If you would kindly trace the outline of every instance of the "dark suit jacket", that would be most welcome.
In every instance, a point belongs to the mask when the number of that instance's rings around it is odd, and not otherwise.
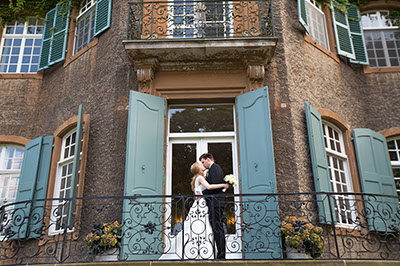
[[[221,168],[218,164],[214,163],[213,163],[209,170],[208,175],[206,178],[207,182],[210,184],[218,184],[225,183],[224,178],[224,174]],[[208,194],[217,194],[222,193],[222,188],[220,189],[209,190],[205,190],[204,189],[203,194],[207,195]]]

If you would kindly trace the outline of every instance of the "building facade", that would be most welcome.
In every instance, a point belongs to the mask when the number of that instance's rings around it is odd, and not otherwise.
[[[228,248],[227,259],[286,259],[281,238],[279,217],[289,215],[304,216],[314,223],[325,227],[323,258],[366,258],[375,258],[364,246],[366,227],[378,239],[397,238],[399,229],[396,190],[400,191],[400,122],[398,102],[400,97],[400,28],[388,13],[400,8],[400,1],[373,1],[360,8],[348,5],[345,11],[335,2],[322,6],[312,0],[256,1],[138,1],[84,0],[79,8],[68,9],[59,4],[42,19],[30,17],[25,21],[13,21],[2,26],[0,64],[0,164],[0,199],[4,201],[1,234],[5,259],[12,264],[21,253],[11,251],[10,244],[17,240],[26,249],[36,240],[44,247],[61,240],[83,243],[93,223],[117,222],[123,223],[120,260],[156,260],[165,248],[165,239],[186,216],[179,199],[165,195],[191,195],[189,167],[203,152],[211,152],[226,174],[234,174],[240,184],[227,192],[235,204],[225,210],[226,237]],[[267,194],[275,200],[262,200],[266,215],[277,222],[259,221],[255,215],[260,198],[248,198],[253,210],[245,209],[245,198],[235,198],[232,194]],[[333,233],[354,238],[354,246],[365,252],[359,254],[349,247],[330,240]],[[397,243],[378,248],[383,254],[377,258],[399,259]],[[50,256],[57,261],[91,261],[75,247],[78,259],[64,258],[58,249]],[[148,211],[148,216],[132,215],[138,204],[145,213],[146,203],[156,209],[168,206],[168,211]],[[163,236],[140,233],[136,239],[135,223],[142,225],[145,232],[164,231]],[[245,228],[250,223],[266,229],[254,232]],[[98,203],[109,208],[96,213],[94,206]],[[371,199],[361,193],[388,195]],[[292,201],[304,202],[304,207],[295,208]],[[132,197],[151,196],[159,203],[149,203],[151,197],[127,199]],[[17,211],[22,213],[22,222],[16,223]],[[35,255],[36,261],[45,262],[44,255]],[[370,205],[375,217],[365,215]],[[258,247],[259,233],[264,247]],[[388,219],[383,213],[392,212]]]

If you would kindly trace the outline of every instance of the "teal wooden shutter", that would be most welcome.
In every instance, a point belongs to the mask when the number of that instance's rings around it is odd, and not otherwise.
[[[42,38],[42,44],[39,63],[39,67],[38,70],[42,70],[47,68],[49,64],[50,49],[53,33],[53,29],[56,11],[56,8],[55,8],[51,10],[46,14],[45,21],[44,32]]]
[[[306,118],[308,135],[312,167],[316,192],[332,192],[330,181],[330,175],[324,141],[321,116],[316,109],[306,102],[305,105],[305,114]],[[329,201],[329,196],[323,195],[317,195],[319,219],[321,223],[332,223],[333,201]]]
[[[387,195],[390,197],[376,197],[376,200],[370,196],[364,196],[364,208],[363,213],[366,214],[370,230],[387,232],[392,231],[394,226],[398,225],[398,217],[395,217],[399,210],[398,200],[389,157],[387,149],[385,137],[380,134],[369,129],[353,129],[353,135],[355,148],[360,179],[361,186],[364,193],[369,193]]]
[[[50,56],[49,61],[49,65],[51,65],[61,61],[65,59],[66,46],[67,42],[67,38],[68,34],[70,6],[64,5],[59,3],[56,7],[56,15],[54,23],[54,28],[53,37],[51,41]]]
[[[77,126],[76,133],[76,141],[74,154],[73,165],[71,180],[70,198],[75,198],[78,196],[78,190],[77,186],[78,186],[81,156],[80,155],[82,148],[83,128],[83,118],[82,105],[79,105],[78,116]],[[71,229],[74,227],[74,223],[77,217],[76,210],[76,199],[75,200],[71,200],[69,205],[68,212],[68,218],[67,227]]]
[[[240,178],[241,190],[243,194],[260,193],[276,193],[276,182],[273,145],[268,93],[267,87],[265,87],[254,91],[246,93],[237,97],[237,109],[239,136],[240,156]],[[243,230],[244,235],[243,242],[243,253],[245,259],[273,259],[282,258],[281,240],[280,238],[278,198],[272,194],[270,197],[243,197],[244,204],[248,207],[243,212],[243,224],[253,225],[249,231]],[[271,221],[267,221],[256,217],[268,217]],[[253,211],[258,210],[257,216]],[[259,243],[264,244],[260,246]]]
[[[333,21],[333,26],[335,33],[335,37],[337,50],[339,55],[342,55],[351,59],[356,59],[353,47],[352,39],[351,38],[347,15],[335,5],[337,5],[332,0],[331,5]]]
[[[363,33],[361,22],[361,17],[359,11],[359,9],[354,5],[350,5],[348,11],[348,22],[351,35],[351,38],[355,54],[355,60],[350,60],[350,62],[355,63],[367,65],[369,64],[368,61],[365,43]]]
[[[299,21],[303,26],[308,33],[310,33],[308,21],[308,19],[306,7],[306,0],[298,0],[298,16]]]
[[[58,3],[55,8],[49,11],[46,15],[46,19],[44,33],[42,39],[42,44],[38,70],[42,70],[47,68],[52,65],[65,59],[65,55],[66,49],[67,39],[69,23],[70,5]]]
[[[96,4],[95,21],[94,37],[98,35],[110,27],[111,20],[111,16],[112,0],[98,0]]]
[[[40,137],[29,142],[25,147],[24,155],[21,172],[16,200],[18,202],[37,200],[46,198],[48,179],[49,174],[53,140],[53,136],[48,136],[44,138]],[[9,239],[18,239],[39,237],[42,229],[43,217],[45,201],[38,201],[36,202],[17,203],[14,210],[12,224],[9,233]]]
[[[165,102],[163,98],[132,91],[131,90],[130,95],[127,141],[124,196],[147,195],[162,195],[162,191],[164,178],[163,157],[164,149],[164,122],[166,109]],[[163,206],[162,202],[163,198],[143,198],[139,200],[124,200],[123,211],[123,233],[121,248],[121,260],[155,260],[159,258],[162,251],[163,251],[162,242],[163,237],[161,232],[163,223],[161,210]]]
[[[40,156],[39,171],[36,180],[34,195],[33,199],[38,200],[45,199],[47,195],[48,182],[53,146],[53,136],[47,136],[43,138]],[[30,229],[28,238],[39,238],[43,232],[43,220],[45,208],[46,201],[37,201],[32,204],[33,206],[31,211],[29,223]]]

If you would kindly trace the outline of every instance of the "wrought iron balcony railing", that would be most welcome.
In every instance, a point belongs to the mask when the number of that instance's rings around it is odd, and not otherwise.
[[[1,226],[0,265],[46,263],[91,262],[97,259],[99,253],[105,255],[99,260],[129,261],[166,259],[170,260],[215,259],[215,241],[213,232],[207,223],[209,217],[207,203],[213,209],[220,208],[222,215],[220,220],[226,241],[226,258],[247,260],[256,259],[286,259],[290,251],[297,247],[317,259],[383,259],[400,260],[399,226],[400,214],[397,198],[378,195],[350,193],[293,193],[287,194],[227,195],[217,197],[176,196],[142,196],[36,200],[5,205],[0,208]],[[108,249],[117,245],[117,250]]]
[[[127,40],[142,40],[179,39],[183,38],[194,39],[239,38],[270,37],[274,37],[274,30],[272,12],[272,0],[259,0],[255,1],[249,0],[232,1],[188,0],[160,1],[147,1],[142,1],[129,3],[129,10],[127,30]]]

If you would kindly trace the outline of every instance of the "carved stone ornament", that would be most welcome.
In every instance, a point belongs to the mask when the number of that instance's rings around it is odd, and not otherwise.
[[[248,65],[247,68],[247,75],[250,82],[249,83],[250,89],[253,90],[262,87],[264,82],[265,70],[265,66],[263,65]]]
[[[139,87],[139,91],[145,93],[150,94],[154,94],[153,91],[152,84],[154,77],[154,72],[153,68],[140,68],[138,69],[137,70],[137,78]]]

